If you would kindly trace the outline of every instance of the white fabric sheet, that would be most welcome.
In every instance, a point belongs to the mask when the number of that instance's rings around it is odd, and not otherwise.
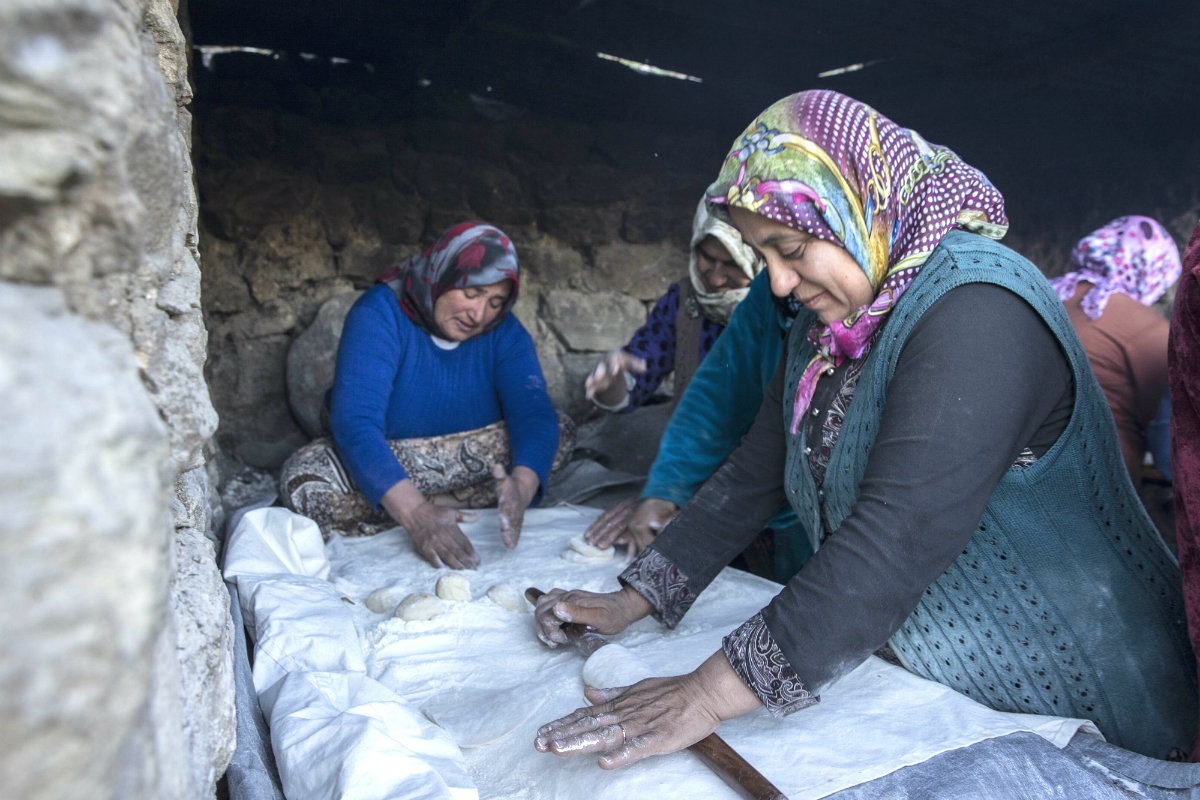
[[[537,727],[584,704],[582,693],[583,658],[575,649],[544,647],[533,633],[531,610],[509,611],[487,598],[488,589],[501,582],[521,591],[528,586],[611,590],[624,564],[618,560],[588,564],[562,558],[569,539],[582,533],[599,510],[564,506],[528,511],[519,547],[509,552],[501,544],[495,510],[484,511],[479,520],[462,526],[482,558],[481,568],[463,573],[471,580],[471,602],[447,602],[447,613],[431,620],[409,622],[367,610],[363,601],[374,589],[432,593],[440,574],[417,556],[401,528],[363,539],[334,539],[321,550],[319,533],[309,521],[276,507],[248,512],[232,533],[225,576],[235,581],[256,636],[255,679],[289,800],[324,798],[506,798],[567,800],[650,795],[731,798],[737,796],[688,752],[654,758],[613,772],[601,770],[590,756],[563,758],[535,752],[532,743]],[[819,798],[950,750],[1017,731],[1033,731],[1062,747],[1077,730],[1096,731],[1085,721],[994,712],[947,688],[873,658],[826,690],[821,703],[778,721],[759,710],[722,724],[720,735],[792,799]],[[781,587],[742,572],[725,569],[673,632],[650,619],[641,620],[595,654],[659,676],[690,671],[718,648],[724,635],[766,604]]]

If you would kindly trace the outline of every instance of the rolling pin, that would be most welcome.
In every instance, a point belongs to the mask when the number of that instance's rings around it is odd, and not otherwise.
[[[787,800],[786,796],[755,768],[714,732],[687,748],[744,800]],[[572,642],[585,656],[589,656],[602,646],[608,643],[604,637],[577,623],[566,623],[562,628]],[[526,599],[536,606],[537,599],[545,593],[530,586],[525,592]]]

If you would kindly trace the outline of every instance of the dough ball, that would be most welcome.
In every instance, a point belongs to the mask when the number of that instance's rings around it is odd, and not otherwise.
[[[438,597],[425,593],[415,593],[409,595],[402,600],[395,612],[395,616],[408,621],[429,620],[443,613],[446,609],[444,602]]]
[[[471,590],[469,580],[459,572],[451,572],[440,577],[437,581],[435,590],[438,597],[444,600],[468,602],[471,600]]]
[[[509,611],[522,612],[528,608],[528,604],[523,594],[519,590],[508,584],[496,584],[489,589],[487,593],[488,598],[501,607]]]
[[[615,549],[614,545],[606,548],[598,548],[587,543],[582,536],[571,537],[568,543],[570,549],[587,558],[598,561],[605,561],[610,560],[614,557]]]
[[[374,591],[366,598],[365,603],[368,609],[375,613],[391,614],[402,600],[402,593],[393,587],[384,587]]]

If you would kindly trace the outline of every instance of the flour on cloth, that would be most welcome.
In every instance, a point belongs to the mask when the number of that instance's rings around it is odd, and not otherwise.
[[[428,593],[441,573],[418,556],[401,528],[367,538],[333,539],[325,545],[330,590],[310,600],[335,605],[357,634],[364,673],[411,709],[418,710],[459,747],[461,762],[480,798],[590,800],[597,796],[622,797],[660,793],[668,786],[672,796],[735,798],[735,793],[687,752],[652,758],[615,771],[602,771],[591,757],[562,758],[535,752],[532,743],[537,727],[581,707],[584,682],[624,686],[644,676],[689,673],[720,648],[723,636],[766,605],[781,586],[737,570],[723,570],[672,632],[650,618],[638,621],[597,651],[585,673],[584,659],[576,648],[547,648],[536,639],[531,614],[513,612],[491,597],[447,603],[445,613],[428,620],[408,621],[371,612],[361,601],[381,586],[405,593]],[[720,736],[793,800],[822,797],[956,748],[1016,731],[1033,731],[1062,747],[1078,729],[1091,730],[1083,721],[995,712],[945,687],[873,658],[824,690],[821,702],[783,719],[773,719],[762,709],[721,724]],[[560,556],[601,512],[569,506],[528,510],[518,546],[510,551],[502,545],[495,510],[484,510],[478,520],[461,526],[481,558],[481,566],[467,574],[476,585],[613,591],[623,559],[575,563]],[[391,764],[367,755],[353,763],[363,770],[390,774]],[[638,663],[643,673],[598,672],[604,661]],[[444,774],[454,776],[453,768],[443,760]],[[316,797],[289,793],[289,800]]]

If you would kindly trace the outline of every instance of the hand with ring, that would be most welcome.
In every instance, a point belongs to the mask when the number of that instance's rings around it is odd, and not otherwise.
[[[692,673],[675,677],[646,679],[628,687],[612,688],[585,687],[585,697],[595,705],[580,709],[540,727],[535,738],[535,749],[557,755],[598,754],[598,765],[604,769],[613,769],[637,762],[649,756],[674,752],[686,748],[715,731],[721,721],[734,717],[760,706],[760,700],[737,676],[722,651],[718,651]]]

